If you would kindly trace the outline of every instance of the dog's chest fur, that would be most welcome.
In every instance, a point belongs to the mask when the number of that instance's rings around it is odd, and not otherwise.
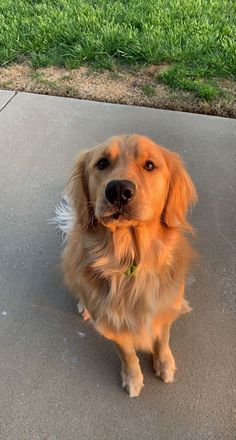
[[[124,228],[112,233],[108,231],[102,231],[101,234],[88,235],[84,241],[84,250],[81,262],[81,268],[87,282],[86,305],[94,320],[104,321],[111,327],[117,330],[128,328],[135,331],[140,327],[149,325],[153,317],[163,310],[173,299],[178,290],[178,283],[173,276],[173,252],[164,248],[163,243],[158,239],[146,240],[144,229],[134,237],[133,232]],[[136,265],[135,274],[127,275],[127,270],[134,261]],[[161,266],[163,258],[165,262],[165,267]],[[168,294],[165,293],[168,283]]]

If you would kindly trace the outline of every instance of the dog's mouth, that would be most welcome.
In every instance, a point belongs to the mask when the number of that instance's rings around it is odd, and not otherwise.
[[[121,219],[124,217],[124,213],[120,212],[122,211],[118,211],[114,213],[109,216],[108,217],[108,218],[116,220]]]
[[[103,213],[101,217],[102,222],[107,223],[117,221],[121,222],[124,221],[132,220],[133,218],[130,213],[121,209],[122,210],[117,210],[112,212],[108,211]]]

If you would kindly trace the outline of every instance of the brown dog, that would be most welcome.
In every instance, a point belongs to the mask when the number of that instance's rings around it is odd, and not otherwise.
[[[98,332],[117,344],[122,363],[122,386],[126,388],[130,396],[138,396],[143,385],[143,377],[136,353],[136,349],[152,352],[156,374],[168,383],[174,380],[175,362],[169,346],[170,326],[181,313],[188,311],[188,304],[184,299],[184,280],[193,252],[184,232],[193,232],[186,218],[186,212],[190,204],[197,200],[196,190],[179,156],[154,143],[150,139],[136,135],[125,135],[112,138],[90,150],[82,153],[79,157],[69,182],[67,193],[71,207],[67,207],[67,213],[61,211],[64,231],[69,232],[62,258],[62,266],[66,282],[75,296],[84,305],[86,317],[90,317],[91,321]]]

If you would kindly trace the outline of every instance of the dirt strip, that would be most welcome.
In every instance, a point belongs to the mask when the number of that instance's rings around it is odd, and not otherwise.
[[[116,68],[110,71],[93,70],[87,66],[72,70],[61,68],[52,67],[48,68],[41,68],[36,70],[29,66],[24,65],[14,65],[4,68],[0,68],[0,88],[4,89],[51,95],[62,96],[91,100],[150,107],[162,109],[199,113],[232,118],[236,118],[236,83],[232,80],[217,81],[218,86],[223,90],[223,97],[218,97],[211,101],[203,101],[195,97],[193,93],[177,90],[173,90],[158,82],[158,73],[167,66],[153,66],[138,68]]]

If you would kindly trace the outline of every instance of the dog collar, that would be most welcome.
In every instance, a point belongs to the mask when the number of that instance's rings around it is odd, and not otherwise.
[[[134,276],[136,271],[137,265],[134,261],[133,261],[126,271],[125,270],[125,275],[130,276]]]

